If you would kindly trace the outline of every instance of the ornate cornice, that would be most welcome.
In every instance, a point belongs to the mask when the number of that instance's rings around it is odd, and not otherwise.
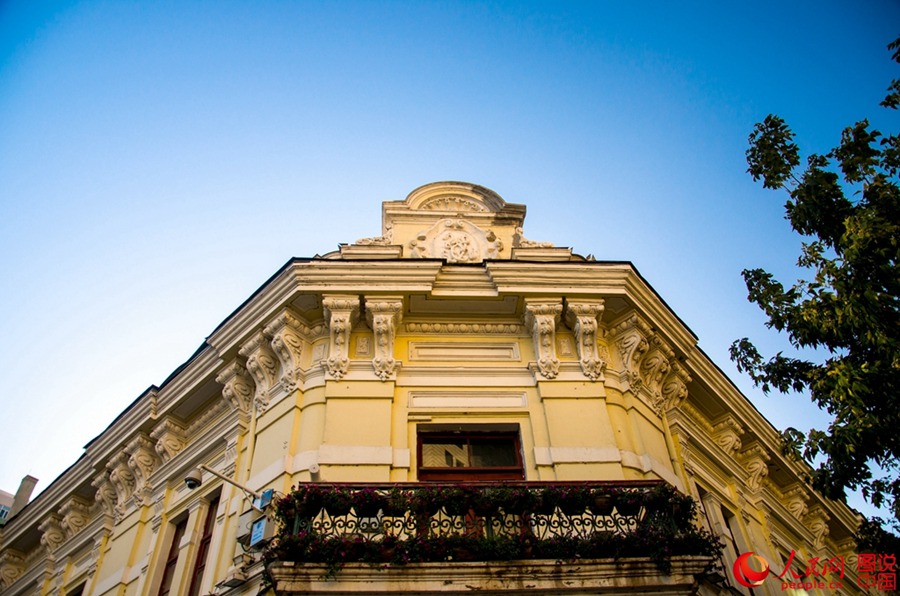
[[[611,336],[616,346],[622,366],[620,379],[635,395],[643,392],[656,413],[660,415],[665,411],[678,406],[687,396],[687,385],[692,379],[678,360],[675,351],[639,315],[633,313],[611,327]]]
[[[602,380],[607,363],[600,356],[598,348],[598,331],[599,321],[604,309],[603,299],[589,302],[571,301],[567,302],[566,316],[567,322],[575,334],[577,352],[584,375],[593,381]]]
[[[438,322],[409,322],[404,325],[407,332],[412,333],[460,334],[501,334],[518,335],[523,333],[523,325],[515,323],[460,323]]]
[[[563,308],[561,299],[539,300],[530,300],[526,298],[525,313],[525,323],[527,328],[531,329],[533,336],[537,371],[547,379],[553,379],[558,375],[560,362],[556,354],[556,325],[560,318]]]
[[[367,320],[374,333],[375,345],[375,352],[372,362],[376,375],[383,381],[395,378],[401,363],[394,358],[394,342],[395,332],[401,318],[403,309],[403,302],[402,297],[366,297],[366,314]]]
[[[349,368],[349,343],[351,331],[359,316],[359,300],[357,296],[339,295],[325,296],[322,301],[326,319],[329,329],[329,355],[325,363],[326,372],[331,378],[339,380],[345,376]]]

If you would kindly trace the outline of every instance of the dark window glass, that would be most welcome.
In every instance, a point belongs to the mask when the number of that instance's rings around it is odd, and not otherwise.
[[[180,544],[185,532],[187,524],[187,517],[176,525],[173,538],[165,564],[159,592],[159,596],[167,596],[170,592],[173,582],[175,569],[177,564],[180,551]]]
[[[420,432],[418,439],[419,480],[449,481],[456,480],[522,480],[524,476],[518,433],[510,432]]]
[[[207,511],[202,537],[198,547],[197,558],[195,562],[190,588],[188,592],[189,596],[198,596],[203,575],[207,562],[208,555],[219,502],[219,498],[217,497],[210,502]]]

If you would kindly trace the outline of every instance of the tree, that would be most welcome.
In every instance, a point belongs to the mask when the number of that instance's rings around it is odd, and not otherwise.
[[[766,360],[747,338],[736,341],[731,347],[731,358],[763,391],[804,392],[833,418],[826,430],[812,429],[805,433],[791,427],[782,432],[785,451],[805,459],[813,468],[812,485],[830,498],[843,500],[847,489],[858,490],[876,507],[889,506],[895,519],[900,519],[900,292],[900,191],[897,174],[900,167],[900,137],[881,134],[865,120],[843,130],[839,145],[826,154],[810,154],[800,174],[800,152],[790,128],[780,117],[770,115],[749,135],[748,172],[766,188],[787,190],[786,217],[795,231],[806,238],[797,264],[812,276],[787,288],[762,269],[743,271],[750,299],[767,314],[766,326],[785,333],[795,349],[812,348],[792,357],[780,352]],[[881,105],[892,110],[900,107],[900,79],[895,79]],[[894,61],[900,63],[900,38],[888,45]]]

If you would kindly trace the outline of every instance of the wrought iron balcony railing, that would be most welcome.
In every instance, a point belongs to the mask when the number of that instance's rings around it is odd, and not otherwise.
[[[303,484],[276,502],[276,515],[281,529],[267,549],[267,560],[328,563],[336,570],[344,563],[359,562],[398,564],[441,561],[494,561],[528,559],[550,559],[651,557],[664,573],[672,555],[718,556],[718,541],[695,524],[696,507],[694,501],[663,482],[643,481],[637,482],[510,482],[387,484]]]

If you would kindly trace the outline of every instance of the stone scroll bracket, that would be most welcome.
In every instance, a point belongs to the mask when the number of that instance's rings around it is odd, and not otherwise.
[[[598,347],[599,322],[603,312],[604,306],[603,300],[587,301],[570,301],[566,302],[566,320],[569,327],[573,329],[576,341],[576,348],[583,374],[593,381],[603,381],[607,363],[600,355]]]
[[[358,321],[360,309],[360,301],[358,296],[352,295],[324,295],[322,301],[326,322],[329,328],[329,355],[324,364],[328,377],[335,380],[340,380],[347,374],[349,367],[349,349],[350,337],[353,325]]]
[[[562,298],[557,299],[526,299],[525,310],[525,323],[527,328],[531,330],[533,337],[536,362],[534,366],[539,374],[548,379],[554,379],[558,375],[560,363],[556,353],[556,327],[563,311]]]
[[[184,425],[179,421],[173,417],[167,416],[154,428],[150,434],[150,438],[155,441],[155,450],[162,462],[164,464],[171,460],[180,452],[184,449],[187,444],[187,434]]]
[[[301,358],[304,352],[305,346],[319,336],[325,328],[323,323],[312,325],[290,308],[285,308],[266,326],[263,332],[270,340],[271,347],[280,362],[281,376],[279,380],[284,391],[289,392],[295,391],[302,382],[303,372]]]
[[[151,477],[160,464],[160,459],[155,449],[155,443],[147,434],[141,433],[135,437],[125,446],[124,450],[128,455],[127,463],[135,480],[134,493],[137,500],[142,504],[146,505],[150,503]]]
[[[771,459],[771,455],[767,448],[758,442],[754,442],[743,448],[738,454],[738,460],[747,474],[746,485],[747,489],[752,493],[758,493],[763,486],[769,472],[768,465]]]
[[[216,381],[223,386],[222,394],[225,399],[244,421],[248,420],[255,393],[254,381],[242,364],[237,360],[233,360],[217,375]]]
[[[683,363],[665,340],[638,314],[633,313],[612,326],[610,336],[616,347],[621,365],[619,380],[625,388],[630,390],[636,395],[642,395],[656,413],[660,415],[683,402],[688,392],[687,387],[691,379]]]
[[[396,374],[402,364],[394,358],[394,344],[395,334],[401,320],[403,308],[403,298],[398,296],[374,296],[366,297],[365,304],[366,319],[374,334],[374,353],[372,362],[375,373],[382,381],[392,380],[396,378]]]
[[[255,383],[255,390],[253,398],[257,413],[263,413],[268,407],[272,393],[278,380],[279,360],[270,347],[269,342],[263,332],[259,331],[250,338],[239,350],[239,354],[246,358],[246,368],[253,378]]]

